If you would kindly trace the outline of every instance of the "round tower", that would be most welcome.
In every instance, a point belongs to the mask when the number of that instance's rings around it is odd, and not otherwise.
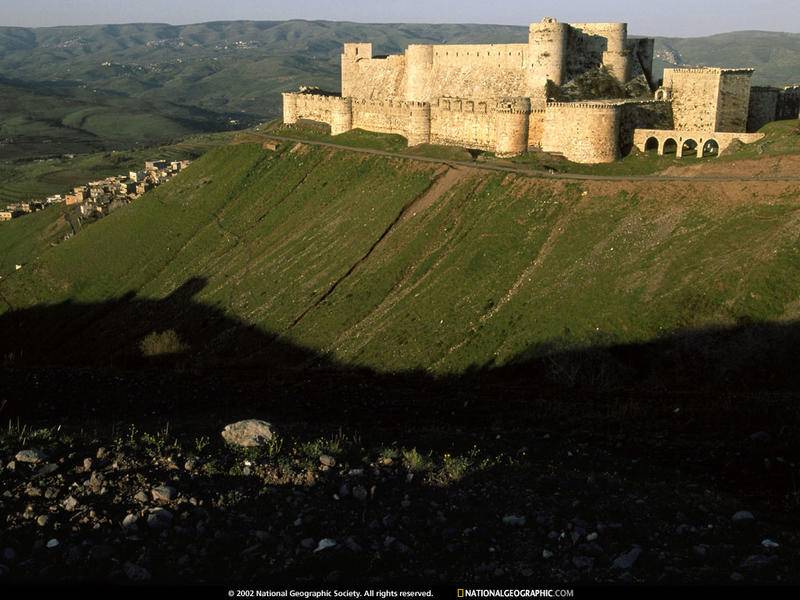
[[[352,130],[353,120],[352,98],[334,98],[331,110],[331,135],[335,136]]]
[[[529,98],[509,98],[499,101],[495,108],[495,126],[497,134],[495,153],[501,157],[515,156],[526,152],[528,148],[529,122],[531,110],[531,103]]]
[[[526,67],[529,73],[529,78],[537,85],[543,77],[560,86],[565,82],[567,45],[569,32],[568,25],[559,22],[549,16],[538,23],[531,24],[529,33],[528,63]]]
[[[407,134],[408,145],[413,146],[430,143],[431,133],[431,107],[430,103],[424,102],[409,102],[410,111],[410,115]]]
[[[410,101],[425,102],[430,100],[428,93],[433,64],[434,50],[432,45],[411,45],[407,47],[405,54],[406,64],[406,85],[405,100]]]
[[[287,92],[282,94],[283,98],[283,122],[288,125],[295,124],[298,120],[297,97],[296,93],[289,93]]]
[[[603,64],[614,76],[619,82],[624,84],[628,82],[630,78],[631,66],[631,54],[628,48],[627,39],[627,23],[611,23],[606,25],[607,49],[603,54]]]

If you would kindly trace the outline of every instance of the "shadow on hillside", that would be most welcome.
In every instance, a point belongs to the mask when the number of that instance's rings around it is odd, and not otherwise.
[[[534,346],[508,365],[475,367],[460,375],[433,376],[421,370],[389,374],[343,364],[231,317],[219,309],[194,299],[207,283],[195,277],[162,300],[142,299],[132,293],[100,304],[63,303],[20,310],[0,315],[0,359],[4,367],[6,415],[40,414],[46,404],[68,416],[79,416],[82,409],[95,404],[94,410],[115,410],[126,405],[137,414],[168,414],[170,410],[207,408],[233,414],[239,410],[252,410],[254,398],[278,411],[299,411],[332,422],[382,418],[395,423],[422,413],[427,418],[499,418],[498,405],[509,418],[530,419],[531,406],[538,404],[537,419],[545,412],[571,414],[576,402],[585,410],[607,410],[610,403],[627,415],[667,409],[665,398],[698,397],[695,410],[734,412],[753,418],[753,412],[774,410],[772,398],[793,398],[800,387],[797,359],[800,348],[800,323],[747,323],[735,327],[681,332],[642,344],[601,343],[581,350],[553,343]],[[50,374],[29,385],[30,368],[46,368]],[[733,399],[746,396],[758,399],[740,403]],[[36,391],[53,386],[46,395]]]

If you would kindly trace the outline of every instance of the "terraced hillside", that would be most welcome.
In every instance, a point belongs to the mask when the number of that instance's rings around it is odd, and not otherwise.
[[[2,311],[32,307],[110,303],[127,295],[162,302],[191,281],[193,300],[214,309],[218,316],[343,363],[368,366],[380,371],[420,369],[441,373],[506,364],[559,349],[650,341],[678,331],[759,321],[790,321],[800,315],[800,184],[796,181],[559,181],[290,144],[272,152],[250,143],[213,150],[177,179],[56,247],[1,282]],[[139,355],[141,340],[155,330],[174,329],[194,361],[268,364],[273,347],[246,347],[213,317],[201,326],[183,319],[180,307],[171,309],[157,319],[126,316],[135,322],[121,324],[112,309],[84,310],[79,324],[67,325],[37,351],[74,361],[106,364]],[[4,355],[14,354],[39,342],[32,322],[23,336],[6,335],[0,345]],[[109,353],[86,352],[86,339],[116,336]]]

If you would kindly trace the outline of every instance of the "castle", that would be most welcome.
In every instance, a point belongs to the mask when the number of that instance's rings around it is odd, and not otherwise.
[[[566,24],[547,18],[530,26],[528,43],[476,45],[410,45],[403,55],[374,56],[371,43],[345,43],[341,61],[342,83],[341,95],[310,89],[283,94],[284,124],[306,119],[328,123],[334,136],[355,128],[405,136],[410,146],[429,143],[489,151],[505,157],[537,150],[558,154],[578,163],[603,163],[615,161],[635,147],[683,156],[690,152],[702,156],[721,153],[735,141],[747,143],[759,140],[762,134],[748,133],[777,118],[796,118],[800,109],[800,88],[751,88],[752,69],[688,68],[666,69],[662,85],[653,80],[654,39],[628,37],[626,23],[594,23]],[[563,98],[562,91],[593,73],[614,81],[618,92],[616,98]],[[648,95],[625,93],[637,81]]]

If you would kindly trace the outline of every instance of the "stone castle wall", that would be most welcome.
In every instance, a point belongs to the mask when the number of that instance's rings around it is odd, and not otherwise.
[[[543,151],[561,154],[573,162],[586,163],[596,163],[613,162],[619,158],[620,111],[619,106],[605,103],[554,103],[548,105],[545,116],[542,144]]]
[[[768,87],[753,87],[751,90],[749,112],[747,127],[747,131],[753,132],[758,130],[768,123],[774,121],[777,115],[780,90],[776,88]]]
[[[683,68],[665,69],[664,74],[663,89],[672,100],[674,119],[674,128],[680,130],[739,132],[746,132],[750,101],[751,69]]]

